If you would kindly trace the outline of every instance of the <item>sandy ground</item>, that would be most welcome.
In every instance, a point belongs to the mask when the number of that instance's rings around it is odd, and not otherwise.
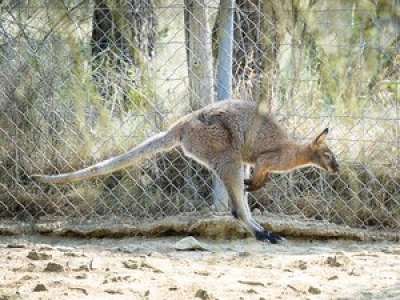
[[[233,241],[221,241],[201,240],[211,251],[178,251],[174,249],[175,243],[182,237],[173,237],[158,239],[131,238],[127,239],[95,239],[89,240],[30,236],[28,237],[0,237],[0,300],[15,299],[230,299],[400,299],[400,244],[384,242],[362,243],[351,241],[301,241],[289,240],[280,245],[265,244],[249,239]]]

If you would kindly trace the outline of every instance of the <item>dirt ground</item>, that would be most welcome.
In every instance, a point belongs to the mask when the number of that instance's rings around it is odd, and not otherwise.
[[[400,244],[386,242],[320,241],[289,240],[279,245],[266,244],[249,239],[230,241],[200,240],[210,251],[175,251],[175,243],[183,237],[174,237],[155,239],[132,238],[118,239],[83,239],[55,238],[39,236],[26,236],[24,237],[0,237],[0,300],[13,299],[191,299],[393,299],[400,299]]]

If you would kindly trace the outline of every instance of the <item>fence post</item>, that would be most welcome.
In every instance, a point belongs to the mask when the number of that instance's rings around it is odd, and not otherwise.
[[[226,100],[232,98],[232,63],[233,41],[233,17],[235,1],[233,0],[220,0],[220,25],[218,29],[219,49],[218,47],[217,76],[216,83],[217,93],[217,97],[216,101]],[[228,195],[224,186],[220,179],[215,176],[213,180],[214,200],[214,206],[219,211],[225,210],[228,206]]]
[[[232,98],[232,68],[233,36],[233,16],[235,1],[233,0],[221,0],[220,5],[220,25],[218,29],[218,37],[219,41],[217,71],[217,101],[228,99]]]

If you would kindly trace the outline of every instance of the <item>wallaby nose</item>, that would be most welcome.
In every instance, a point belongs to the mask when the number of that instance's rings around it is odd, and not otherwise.
[[[333,174],[339,174],[339,164],[336,162],[335,162],[332,164],[331,171]]]

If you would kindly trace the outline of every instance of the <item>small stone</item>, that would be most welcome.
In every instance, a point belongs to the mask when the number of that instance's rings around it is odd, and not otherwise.
[[[198,289],[200,290],[197,290],[195,294],[195,298],[199,298],[203,300],[210,300],[211,298],[207,292],[207,291],[203,289]]]
[[[87,279],[88,277],[86,273],[81,273],[83,274],[80,274],[74,277],[77,279]]]
[[[112,282],[119,282],[123,280],[124,279],[120,276],[114,276],[116,277],[111,277],[110,280]]]
[[[123,294],[122,291],[113,289],[107,289],[103,291],[107,293],[110,294]]]
[[[348,273],[348,275],[353,276],[360,276],[360,274],[353,269]]]
[[[289,273],[293,272],[291,269],[286,268],[282,270],[285,272],[291,272]]]
[[[336,275],[334,275],[330,277],[329,276],[328,281],[339,279],[338,278],[338,276]]]
[[[127,247],[117,247],[110,249],[112,250],[124,253],[130,254],[135,252],[136,251]]]
[[[321,293],[321,290],[318,288],[311,286],[310,286],[308,290],[309,293],[316,295]]]
[[[40,284],[37,284],[33,290],[35,292],[41,292],[46,291],[48,290],[44,284],[38,283]]]
[[[265,286],[264,283],[255,281],[239,280],[238,281],[239,283],[249,285],[256,286],[260,286],[264,287]]]
[[[148,297],[150,295],[150,291],[148,290],[146,290],[146,292],[144,294],[145,297]]]
[[[88,295],[88,293],[86,289],[79,287],[71,287],[68,289],[73,290],[75,290],[81,292],[85,295]]]
[[[22,248],[26,248],[26,245],[22,244],[9,244],[8,243],[7,248],[16,249]]]
[[[241,257],[247,257],[251,255],[251,253],[246,251],[242,251],[238,253],[238,256]]]
[[[35,272],[36,270],[36,265],[32,263],[29,262],[29,263],[20,267],[13,268],[11,269],[15,272]]]
[[[53,251],[54,249],[54,248],[47,245],[44,245],[40,247],[39,250],[40,251]]]
[[[351,260],[347,255],[343,254],[339,254],[332,257],[328,257],[326,260],[326,262],[329,266],[333,267],[337,267],[348,266],[353,262]]]
[[[132,269],[138,269],[141,265],[141,263],[135,260],[129,260],[127,261],[123,261],[123,265],[125,268]]]
[[[34,250],[33,250],[28,253],[27,258],[31,259],[32,260],[48,260],[52,258],[52,256],[45,253],[41,253]]]
[[[76,271],[88,271],[86,272],[90,271],[90,266],[86,265],[81,265],[76,269],[73,270]]]
[[[206,246],[201,243],[193,237],[191,236],[189,236],[182,239],[175,244],[175,249],[181,251],[196,250],[205,251],[209,251]]]
[[[195,271],[194,273],[198,275],[204,276],[208,276],[211,274],[207,271]]]
[[[253,213],[253,215],[258,216],[262,215],[262,213],[260,209],[256,208],[252,211]]]
[[[300,270],[304,270],[307,269],[307,263],[305,261],[299,260],[296,265],[296,267],[300,269]]]
[[[294,286],[289,284],[286,286],[294,291],[299,292],[300,292],[300,290]]]
[[[326,261],[326,265],[327,264],[332,267],[339,267],[343,265],[338,261],[336,256],[332,256],[334,257],[328,257]]]
[[[309,288],[309,285],[306,284],[302,282],[292,282],[292,284],[289,284],[286,286],[297,293],[305,294]]]
[[[151,269],[152,270],[154,271],[152,272],[159,273],[164,273],[161,270],[146,262],[147,261],[142,261],[141,264],[142,267]]]
[[[0,300],[19,300],[23,298],[20,297],[20,293],[18,292],[19,291],[15,292],[15,294],[9,295],[0,295]]]
[[[55,263],[51,262],[49,262],[44,270],[46,272],[62,272],[64,271],[64,267],[60,264]]]
[[[74,252],[64,252],[64,256],[73,257],[79,257],[84,255],[80,255]]]

